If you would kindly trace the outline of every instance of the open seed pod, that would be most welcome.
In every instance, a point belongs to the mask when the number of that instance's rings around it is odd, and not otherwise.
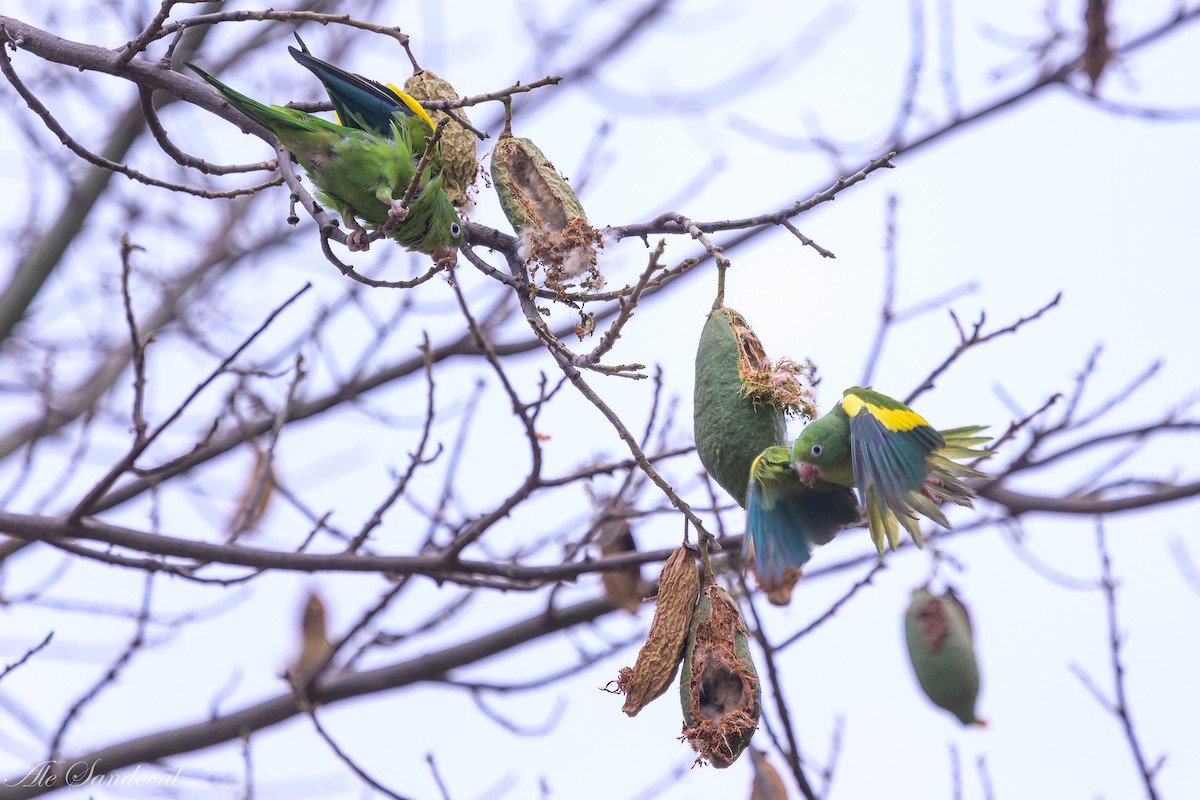
[[[760,683],[749,651],[747,632],[738,609],[726,591],[711,580],[702,593],[693,615],[688,635],[680,683],[681,701],[684,717],[683,736],[698,754],[697,761],[707,761],[717,768],[728,767],[749,744],[758,724],[761,710],[761,694]]]
[[[443,189],[455,207],[464,212],[469,211],[474,202],[468,195],[468,190],[473,186],[477,173],[478,165],[475,134],[452,120],[443,128],[441,143],[443,170]],[[450,83],[428,70],[422,70],[406,79],[404,91],[417,100],[456,100],[459,96]],[[429,113],[435,125],[448,115],[444,111],[434,110]],[[459,107],[454,113],[469,122],[465,109]]]
[[[702,331],[696,357],[694,399],[694,434],[698,455],[711,476],[744,508],[750,469],[754,459],[768,447],[787,444],[786,413],[796,413],[811,418],[815,416],[811,390],[800,379],[811,376],[811,367],[798,365],[786,358],[775,364],[767,357],[760,341],[744,318],[734,310],[721,307],[712,311]]]
[[[941,596],[934,595],[925,588],[916,590],[905,616],[905,635],[911,662],[921,688],[934,704],[950,712],[964,724],[985,725],[976,715],[976,703],[980,685],[979,670],[974,650],[971,624],[965,607],[954,593],[949,590]]]
[[[591,272],[586,284],[598,289],[604,281],[596,267],[597,248],[603,246],[599,232],[588,224],[584,210],[574,191],[537,146],[529,139],[515,137],[507,127],[493,150],[491,164],[492,178],[502,209],[521,241],[522,254],[527,263],[543,265],[545,269],[545,286],[561,289],[568,280]]]
[[[665,561],[661,572],[654,616],[646,641],[640,650],[634,668],[621,668],[617,681],[616,691],[626,693],[626,698],[622,710],[632,718],[650,702],[663,694],[673,681],[682,656],[695,606],[700,593],[700,579],[693,551],[681,546]]]

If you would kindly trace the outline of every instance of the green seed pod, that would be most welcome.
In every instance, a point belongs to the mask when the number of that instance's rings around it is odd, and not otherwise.
[[[506,129],[493,149],[491,164],[493,183],[503,211],[521,240],[522,254],[527,263],[540,263],[546,266],[545,285],[560,289],[565,281],[588,272],[592,273],[591,286],[597,288],[604,282],[596,270],[596,250],[603,245],[599,232],[588,224],[584,210],[574,191],[537,146],[529,139],[515,137]]]
[[[738,609],[725,590],[711,581],[705,588],[693,614],[682,665],[680,688],[684,720],[683,735],[698,754],[697,762],[706,760],[717,768],[729,767],[749,744],[757,727],[761,710],[761,694],[760,683],[749,650],[747,632]]]
[[[752,461],[767,448],[787,443],[785,415],[790,412],[811,418],[815,416],[811,390],[801,383],[801,378],[811,377],[811,365],[798,365],[785,358],[775,365],[768,359],[759,340],[744,318],[731,308],[717,308],[712,311],[702,331],[696,357],[694,399],[694,434],[698,455],[709,473],[743,508]]]
[[[924,588],[914,592],[912,601],[905,615],[905,633],[908,650],[915,674],[923,691],[934,704],[949,711],[964,724],[985,725],[976,715],[976,703],[980,685],[980,677],[973,646],[971,625],[965,607],[951,590],[937,597]]]
[[[455,206],[465,213],[474,202],[468,195],[468,190],[473,186],[477,173],[478,165],[475,134],[452,120],[443,129],[441,140],[443,164],[443,188]],[[418,100],[456,100],[459,96],[450,83],[431,72],[423,70],[407,78],[404,87],[405,92]],[[436,125],[448,115],[444,111],[434,110],[429,114]],[[469,119],[464,108],[457,108],[454,113],[469,123]]]
[[[586,214],[574,191],[537,146],[529,139],[509,136],[501,136],[493,151],[491,165],[492,176],[504,212],[518,235],[526,229],[562,230],[572,218],[586,219]]]

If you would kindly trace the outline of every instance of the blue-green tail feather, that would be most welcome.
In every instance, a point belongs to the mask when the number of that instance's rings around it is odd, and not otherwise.
[[[312,56],[298,34],[295,34],[301,49],[289,46],[289,52],[296,61],[316,75],[326,89],[341,124],[374,132],[386,136],[391,136],[393,117],[398,112],[411,115],[407,107],[395,92],[383,84],[349,72]]]
[[[773,505],[756,481],[750,480],[747,493],[747,529],[743,544],[743,558],[752,565],[761,587],[768,588],[779,585],[788,577],[789,571],[802,567],[811,557],[814,547],[828,543],[844,528],[857,522],[860,516],[857,499],[849,488],[821,482],[812,488],[805,487],[792,475],[795,484],[779,491]]]

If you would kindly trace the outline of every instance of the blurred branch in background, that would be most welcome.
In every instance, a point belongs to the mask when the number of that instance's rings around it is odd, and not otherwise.
[[[766,710],[758,740],[804,798],[824,797],[866,762],[853,717],[813,718],[813,686],[797,667],[851,626],[917,550],[831,552],[803,570],[796,617],[771,610],[740,576],[743,514],[700,470],[679,399],[691,393],[691,333],[710,305],[694,286],[718,273],[717,296],[773,293],[772,279],[746,269],[773,232],[792,255],[845,269],[848,240],[816,227],[886,181],[878,321],[861,354],[864,385],[907,356],[908,403],[932,403],[967,370],[978,379],[1012,340],[1054,342],[1044,329],[1072,298],[1071,287],[1025,286],[1020,308],[960,317],[964,300],[990,305],[989,283],[966,271],[929,290],[900,233],[923,209],[898,204],[904,171],[977,126],[1010,124],[1060,86],[1056,101],[1155,124],[1196,119],[1196,107],[1143,107],[1111,89],[1133,57],[1188,40],[1200,8],[1180,5],[1161,18],[1117,25],[1107,2],[1088,0],[1071,21],[1049,7],[1032,39],[987,32],[1015,62],[987,67],[1004,85],[973,91],[979,76],[960,71],[963,9],[913,0],[906,9],[905,65],[876,80],[895,93],[868,137],[831,137],[814,116],[766,114],[760,89],[793,103],[789,71],[807,74],[860,20],[830,12],[709,78],[713,58],[684,45],[697,12],[668,1],[445,11],[496,15],[487,29],[448,25],[446,47],[462,60],[457,99],[426,100],[429,110],[456,112],[417,154],[400,215],[412,209],[425,165],[438,165],[455,124],[494,145],[505,107],[527,132],[546,114],[587,152],[574,189],[590,201],[621,183],[597,237],[595,276],[562,275],[537,262],[537,238],[502,225],[481,156],[459,264],[410,258],[386,241],[350,260],[346,227],[281,144],[179,65],[195,61],[267,102],[323,113],[316,81],[296,75],[283,46],[301,26],[350,69],[375,51],[419,72],[437,38],[386,24],[403,16],[382,0],[340,14],[342,3],[314,0],[267,11],[172,0],[108,5],[84,21],[47,7],[0,19],[0,66],[10,104],[5,150],[30,180],[11,186],[11,226],[0,305],[0,470],[0,612],[5,616],[0,799],[39,796],[68,786],[73,763],[100,777],[141,765],[203,764],[210,747],[243,772],[247,797],[285,770],[259,741],[268,728],[306,739],[339,774],[388,797],[479,795],[479,786],[570,785],[557,758],[518,757],[468,776],[447,765],[481,734],[552,739],[587,705],[574,694],[639,641],[657,584],[640,572],[672,554],[682,527],[733,594],[754,642]],[[966,571],[966,542],[1026,548],[1034,515],[1095,520],[1115,686],[1112,698],[1074,667],[1121,728],[1147,798],[1171,775],[1134,730],[1130,673],[1105,526],[1122,513],[1193,502],[1200,489],[1191,465],[1131,460],[1200,429],[1183,391],[1134,408],[1129,398],[1160,376],[1159,360],[1107,396],[1099,385],[1099,346],[1066,387],[994,379],[1011,418],[997,426],[977,509],[930,539],[928,581]],[[403,725],[429,732],[421,753],[400,751],[383,763],[349,722],[399,688],[413,707]],[[769,296],[797,327],[832,318],[828,339],[844,337],[860,315],[823,315],[874,297],[861,274],[851,297],[812,283],[821,307]],[[158,674],[186,675],[198,651],[206,654],[194,692],[211,700],[137,711]],[[693,84],[631,87],[643,48],[665,51],[698,73]],[[682,750],[677,766],[637,772],[647,797],[715,775],[686,769]],[[601,765],[590,786],[610,795],[608,762],[622,749],[595,718],[584,721]],[[743,762],[758,798],[775,800],[784,782],[759,750]],[[736,175],[736,193],[717,185],[748,152],[769,153],[771,169]],[[981,788],[1024,786],[978,754]],[[950,322],[916,352],[905,335],[947,311]],[[106,648],[63,669],[58,653],[90,639]],[[304,596],[302,624],[279,623],[279,597]],[[712,151],[672,173],[670,156],[702,139]],[[750,18],[763,33],[772,15],[728,6],[721,27]],[[1020,230],[1002,229],[994,245],[1030,259]],[[565,687],[552,706],[511,709],[499,697],[545,700],[552,686]],[[952,796],[965,796],[960,747],[951,745]],[[1195,589],[1195,571],[1183,537],[1172,560]],[[40,668],[66,676],[36,694],[25,681]],[[819,154],[827,174],[796,166],[796,154]],[[47,763],[41,779],[22,777],[22,760]],[[1041,211],[1030,197],[1030,229],[1062,210]],[[484,38],[505,57],[481,69]],[[606,106],[602,125],[589,137],[589,108]],[[236,783],[200,766],[206,788]],[[264,667],[279,642],[298,656]],[[829,732],[825,758],[814,754],[814,731]],[[643,113],[665,133],[631,130]],[[1098,319],[1093,340],[1119,335]],[[987,188],[970,202],[988,215]],[[546,186],[568,183],[552,164]],[[1107,281],[1099,264],[1077,269]]]

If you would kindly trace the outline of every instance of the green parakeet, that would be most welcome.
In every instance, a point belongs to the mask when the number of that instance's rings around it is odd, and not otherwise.
[[[882,552],[885,539],[892,549],[897,547],[901,525],[919,546],[924,544],[917,523],[918,512],[946,529],[951,526],[938,506],[945,501],[970,507],[975,491],[961,479],[987,477],[981,472],[953,460],[985,456],[991,452],[972,448],[989,440],[979,436],[982,426],[973,426],[938,432],[908,406],[871,389],[853,387],[844,391],[842,400],[832,411],[805,427],[793,444],[791,453],[799,481],[809,488],[824,483],[857,488],[874,545]]]
[[[407,249],[430,254],[437,261],[456,258],[457,248],[463,241],[463,227],[443,188],[439,165],[432,163],[426,168],[416,194],[406,209],[400,201],[413,178],[429,132],[427,114],[423,121],[413,113],[393,113],[387,137],[376,132],[337,124],[299,110],[278,106],[267,106],[233,90],[198,67],[187,64],[240,112],[272,131],[306,170],[316,186],[318,199],[335,209],[351,231],[347,241],[350,250],[366,250],[365,231],[358,219],[374,229],[391,221],[395,226],[391,237]]]
[[[810,559],[813,547],[827,543],[842,529],[859,521],[860,515],[857,500],[852,489],[823,481],[807,486],[800,481],[787,446],[772,446],[763,451],[753,462],[747,489],[747,528],[743,543],[743,561],[753,564],[759,587],[768,592],[792,584],[802,566]]]
[[[989,440],[978,435],[983,427],[973,426],[938,432],[904,404],[869,389],[854,387],[845,391],[841,402],[829,413],[805,427],[790,449],[777,445],[765,449],[751,465],[746,497],[747,523],[743,546],[743,561],[753,566],[760,588],[787,601],[791,587],[816,546],[829,542],[839,531],[862,520],[861,502],[872,539],[881,553],[885,539],[894,549],[902,525],[920,546],[922,539],[915,519],[918,512],[946,528],[950,525],[937,505],[944,501],[969,506],[975,493],[961,478],[986,476],[953,460],[986,456],[990,452],[973,448]]]

